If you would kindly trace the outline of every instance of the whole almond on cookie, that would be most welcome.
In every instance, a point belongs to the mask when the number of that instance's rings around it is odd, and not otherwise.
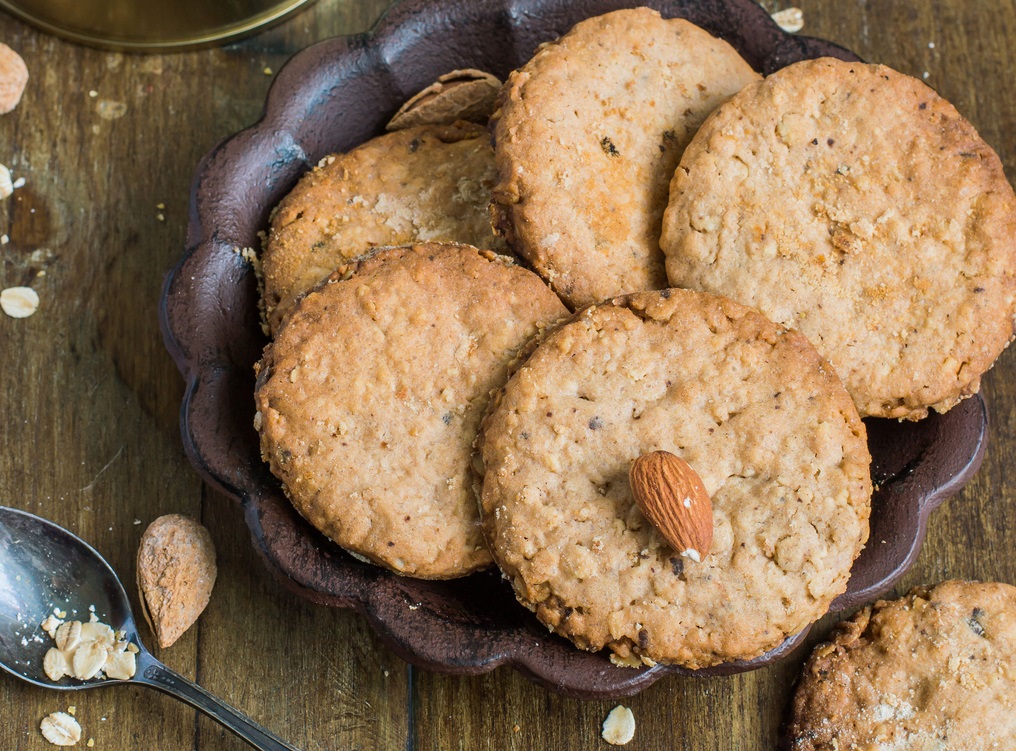
[[[698,562],[707,555],[713,536],[713,524],[711,500],[698,474],[680,457],[665,451],[656,451],[637,457],[630,467],[629,480],[636,502],[646,518],[681,555]]]
[[[188,517],[174,514],[157,518],[147,529],[142,537],[137,560],[137,578],[144,613],[162,648],[171,646],[197,619],[207,605],[215,582],[217,572],[214,547],[209,533],[203,526]]]
[[[389,132],[424,125],[447,125],[459,120],[463,120],[485,124],[494,110],[496,98],[501,86],[501,81],[490,73],[472,69],[464,69],[450,72],[441,76],[433,83],[405,102],[386,127]]]

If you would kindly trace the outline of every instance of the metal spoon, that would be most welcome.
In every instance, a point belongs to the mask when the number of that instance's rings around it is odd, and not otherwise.
[[[298,751],[195,684],[161,664],[142,646],[124,588],[108,563],[89,545],[63,528],[29,513],[0,506],[0,667],[15,676],[41,687],[62,690],[78,690],[123,683],[149,686],[176,697],[208,715],[255,748],[264,751]],[[138,646],[136,675],[130,680],[95,679],[82,681],[67,677],[53,683],[43,671],[44,656],[53,643],[39,625],[55,610],[66,611],[68,620],[88,620],[91,605],[97,616],[116,631],[124,630],[126,639]]]

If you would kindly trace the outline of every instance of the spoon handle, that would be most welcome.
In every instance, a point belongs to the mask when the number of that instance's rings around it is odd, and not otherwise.
[[[138,673],[131,682],[150,686],[173,696],[181,700],[209,716],[259,751],[298,751],[252,720],[197,685],[163,665],[148,653],[138,654]]]

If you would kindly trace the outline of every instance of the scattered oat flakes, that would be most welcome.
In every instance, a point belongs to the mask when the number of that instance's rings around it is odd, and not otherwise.
[[[90,748],[94,747],[95,743],[94,738],[89,738],[86,744],[87,747]]]
[[[29,75],[27,67],[19,54],[5,44],[0,44],[0,114],[5,114],[13,110],[19,103],[28,81]]]
[[[44,717],[40,724],[40,730],[44,738],[50,743],[57,746],[73,746],[81,739],[81,727],[73,717],[63,712],[56,712]]]
[[[156,217],[158,221],[163,222],[165,221],[165,215],[162,213],[157,213]]]
[[[118,119],[126,113],[127,109],[127,105],[122,102],[111,100],[101,100],[97,103],[96,110],[100,117],[107,120],[113,120]]]
[[[76,714],[76,705],[72,705],[67,708],[67,713],[73,716],[77,715]]]
[[[20,177],[12,183],[12,189],[19,189],[26,184],[26,180],[24,177]]]
[[[263,70],[263,72],[266,76],[270,76],[273,75],[273,70],[269,67],[266,66]]]
[[[89,90],[88,94],[90,98],[97,98],[99,93],[95,90]]]
[[[613,745],[625,745],[633,739],[635,728],[635,721],[632,710],[619,704],[607,716],[602,727],[602,738],[607,742]]]
[[[160,202],[156,204],[156,208],[161,211],[161,210],[165,210],[166,206],[164,202]]]
[[[779,11],[772,14],[772,18],[783,31],[790,33],[796,33],[802,30],[804,25],[803,12],[800,8],[795,7],[791,7]]]
[[[0,309],[9,316],[13,318],[26,318],[34,314],[39,306],[39,296],[31,287],[11,287],[0,292]]]
[[[114,632],[107,624],[99,622],[94,610],[90,608],[90,622],[73,621],[61,622],[50,616],[43,622],[42,627],[56,642],[56,647],[49,649],[44,657],[43,668],[49,680],[58,681],[67,676],[82,680],[103,677],[119,680],[129,680],[136,673],[136,654],[140,651],[134,644],[126,641],[125,631]],[[74,713],[73,707],[67,711]]]

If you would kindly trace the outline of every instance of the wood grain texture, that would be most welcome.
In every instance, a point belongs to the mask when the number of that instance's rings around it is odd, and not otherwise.
[[[155,315],[163,273],[177,260],[183,245],[191,174],[200,157],[217,141],[257,120],[271,76],[293,52],[321,38],[368,29],[389,0],[322,0],[311,9],[255,38],[223,48],[175,55],[133,56],[75,47],[0,15],[0,39],[24,55],[32,77],[20,107],[0,120],[0,160],[28,182],[0,207],[0,231],[11,238],[0,250],[0,288],[29,283],[43,300],[38,314],[25,320],[0,319],[0,503],[41,513],[91,541],[129,581],[143,526],[162,513],[188,513],[208,525],[219,552],[219,579],[210,606],[195,628],[158,657],[254,716],[302,749],[605,749],[598,727],[614,702],[584,702],[557,697],[508,668],[475,678],[456,678],[412,670],[378,643],[365,620],[353,613],[318,608],[289,594],[268,578],[252,550],[237,505],[203,486],[182,453],[176,420],[183,385],[161,342]],[[971,3],[964,0],[800,0],[808,33],[841,43],[866,58],[923,78],[968,117],[1000,155],[1011,179],[1016,173],[1016,96],[1007,75],[1016,65],[1016,0]],[[966,490],[934,512],[920,560],[898,589],[952,577],[1016,582],[1016,352],[1009,349],[983,383],[993,422],[985,464]],[[772,749],[805,649],[780,665],[727,679],[664,679],[630,701],[638,726],[630,749]],[[0,677],[0,749],[49,749],[37,731],[40,718],[72,704],[95,748],[221,751],[246,747],[180,703],[131,687],[64,695],[23,686],[4,675]],[[808,640],[812,644],[828,632],[836,616],[826,616]],[[770,11],[790,4],[766,2]]]

